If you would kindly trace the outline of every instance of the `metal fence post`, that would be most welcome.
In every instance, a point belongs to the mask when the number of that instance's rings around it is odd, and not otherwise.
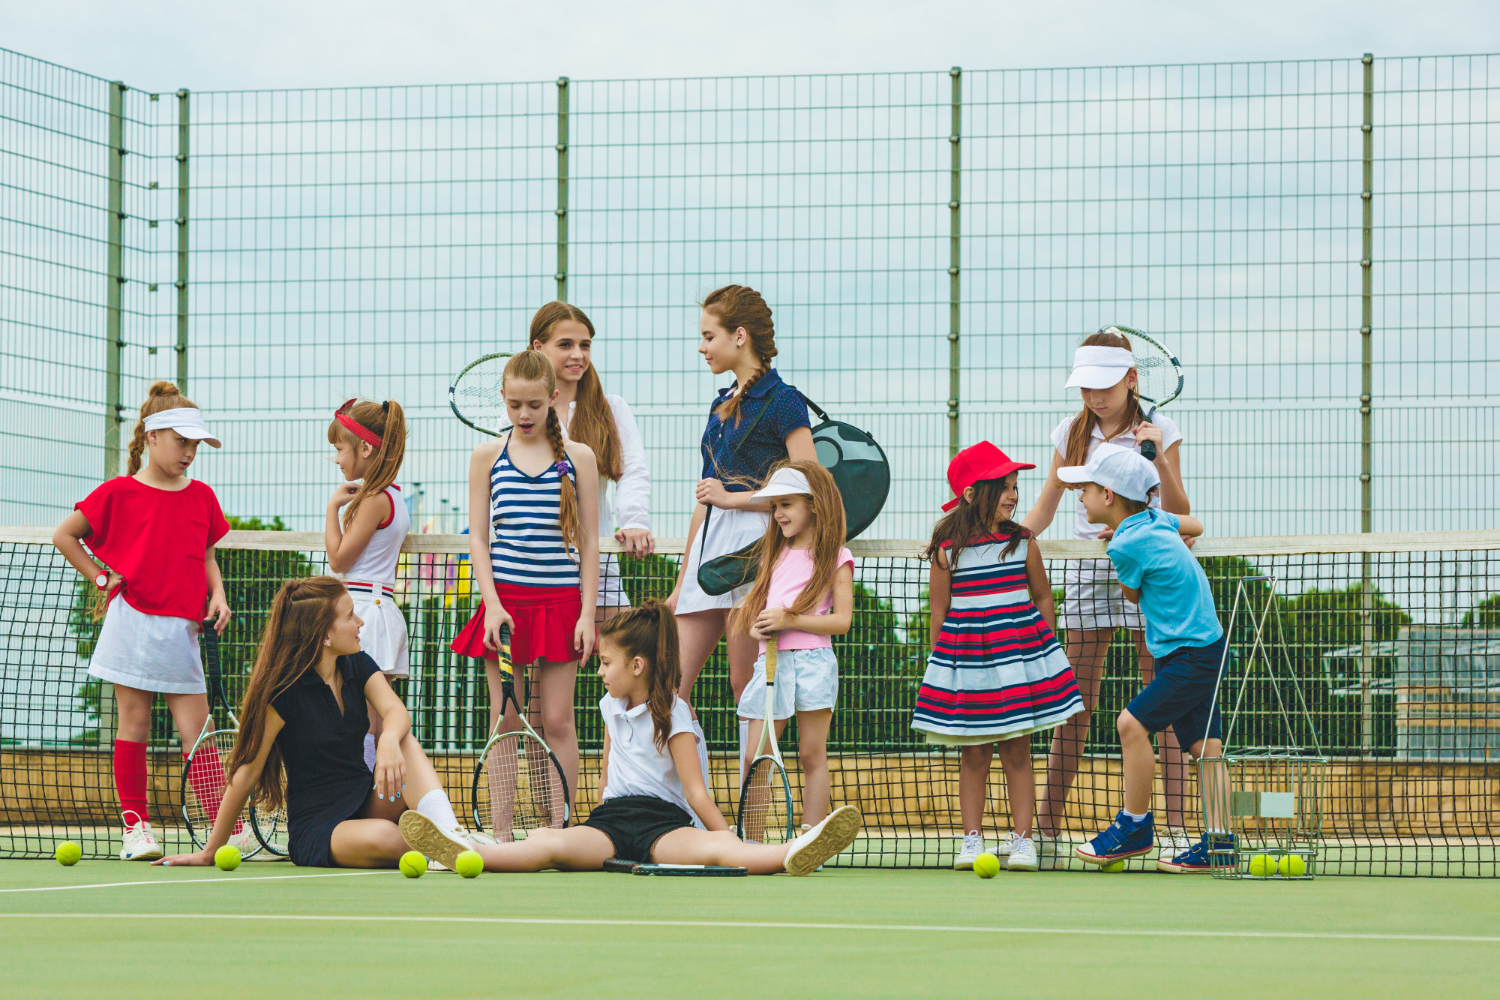
[[[959,407],[961,366],[960,321],[961,288],[960,281],[961,217],[961,153],[962,75],[961,67],[956,66],[949,70],[951,79],[950,166],[950,264],[948,271],[950,278],[949,323],[949,388],[948,411],[950,458],[956,455],[960,447]]]
[[[1360,399],[1361,427],[1361,533],[1372,532],[1372,401],[1373,379],[1373,164],[1374,61],[1372,53],[1363,54],[1363,118],[1362,122],[1363,166],[1361,195],[1362,207],[1361,292],[1362,389]],[[1370,757],[1374,748],[1372,690],[1372,649],[1374,637],[1371,554],[1365,551],[1362,555],[1360,690],[1361,694],[1360,743],[1362,756]]]
[[[178,150],[176,157],[178,168],[178,207],[176,216],[177,238],[177,272],[175,284],[176,291],[177,327],[177,384],[181,392],[187,394],[189,326],[189,304],[188,287],[190,254],[188,226],[190,182],[189,160],[190,120],[189,90],[183,89],[176,91],[179,103]]]
[[[562,302],[567,302],[568,250],[568,205],[569,81],[568,77],[561,77],[557,80],[558,94],[558,132],[556,148],[558,158],[557,227],[556,299]]]
[[[123,83],[116,81],[109,84],[109,110],[107,168],[107,198],[106,319],[104,479],[108,480],[119,474],[121,411],[122,296],[125,279],[122,273],[122,227],[125,216],[123,208],[123,159],[125,155],[123,132],[123,95],[128,88]]]

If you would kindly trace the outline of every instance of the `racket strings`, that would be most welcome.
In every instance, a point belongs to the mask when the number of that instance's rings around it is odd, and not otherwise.
[[[506,423],[502,386],[503,371],[508,356],[480,362],[461,373],[450,387],[450,399],[453,406],[464,419],[476,426],[498,430]]]
[[[228,780],[224,762],[232,751],[236,736],[235,732],[226,730],[213,733],[198,742],[185,763],[185,779],[183,783],[183,812],[193,840],[200,847],[207,843],[209,835],[216,820],[220,804],[227,789]],[[235,823],[231,835],[239,835],[243,830],[245,820],[243,814]]]
[[[789,787],[784,769],[771,757],[762,757],[753,762],[742,789],[739,820],[740,833],[743,841],[767,844],[778,844],[786,842],[790,835],[791,809],[789,798]]]
[[[489,746],[475,791],[476,818],[481,828],[501,843],[525,839],[531,831],[543,828],[561,829],[565,824],[567,811],[561,776],[549,752],[539,740],[525,732],[513,732],[497,737]]]

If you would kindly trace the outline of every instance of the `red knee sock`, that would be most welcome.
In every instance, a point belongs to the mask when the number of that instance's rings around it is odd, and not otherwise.
[[[216,817],[227,783],[226,773],[218,750],[210,743],[206,743],[188,763],[188,782],[207,814]],[[237,819],[232,832],[237,835],[243,830],[243,822]],[[188,755],[184,753],[184,759],[189,760]]]
[[[122,740],[117,738],[114,743],[113,770],[118,799],[127,825],[150,822],[147,810],[147,747],[145,743]]]

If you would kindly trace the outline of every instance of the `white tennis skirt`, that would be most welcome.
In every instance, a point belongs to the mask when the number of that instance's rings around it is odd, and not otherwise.
[[[687,565],[676,609],[678,615],[709,610],[732,608],[748,596],[751,585],[744,586],[717,597],[706,594],[698,584],[697,573],[700,561],[735,552],[764,536],[770,518],[763,512],[737,509],[725,510],[714,508],[709,513],[705,536],[695,537],[687,556]]]
[[[187,619],[146,614],[136,609],[117,594],[109,604],[88,670],[89,674],[104,681],[140,690],[173,694],[201,694],[207,692],[199,647],[199,623]]]
[[[630,600],[623,586],[619,557],[616,553],[600,553],[600,570],[596,606],[601,608],[630,607]]]
[[[362,650],[371,656],[389,680],[409,677],[409,652],[407,627],[403,616],[393,597],[389,586],[360,583],[345,583],[354,601],[354,611],[363,621],[359,637]]]

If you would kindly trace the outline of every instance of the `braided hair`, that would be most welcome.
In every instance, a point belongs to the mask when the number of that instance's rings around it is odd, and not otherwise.
[[[737,427],[739,422],[741,403],[749,389],[770,370],[770,361],[778,354],[771,310],[760,293],[746,286],[728,285],[718,289],[705,298],[701,306],[704,311],[714,316],[726,331],[746,330],[749,340],[749,345],[759,362],[759,370],[741,385],[738,392],[719,405],[718,414],[727,423],[732,416]]]
[[[573,550],[577,547],[580,530],[578,499],[574,483],[567,473],[573,469],[566,452],[564,435],[555,408],[549,406],[546,420],[545,431],[558,469],[560,494],[559,523],[565,549],[570,559],[576,559]],[[512,356],[505,366],[502,377],[502,387],[512,379],[544,383],[549,397],[556,391],[556,374],[552,362],[540,352],[528,349]]]

